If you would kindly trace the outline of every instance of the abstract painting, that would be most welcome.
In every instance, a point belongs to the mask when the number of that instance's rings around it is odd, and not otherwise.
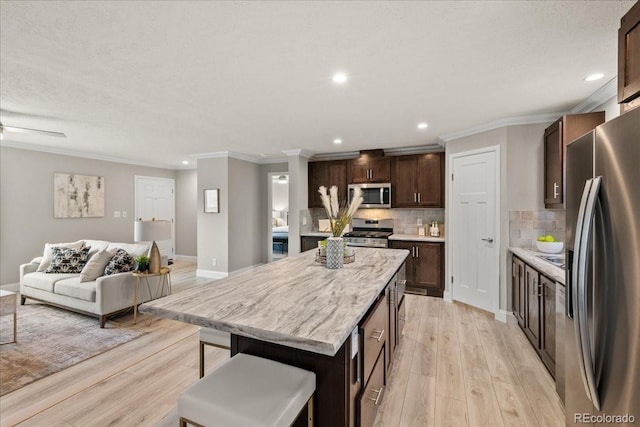
[[[72,174],[54,173],[54,218],[61,218],[104,217],[105,208],[104,195],[104,177]]]

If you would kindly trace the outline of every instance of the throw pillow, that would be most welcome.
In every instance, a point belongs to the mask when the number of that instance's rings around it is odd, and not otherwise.
[[[135,260],[129,253],[122,249],[118,249],[115,254],[111,259],[105,269],[104,272],[105,275],[110,275],[125,272],[134,271],[136,264]]]
[[[53,256],[49,266],[45,271],[45,273],[80,273],[87,261],[88,257],[89,247],[83,247],[79,249],[64,247],[53,247],[52,252]]]
[[[42,259],[39,266],[36,271],[40,272],[44,272],[49,266],[51,262],[53,254],[52,249],[55,247],[66,247],[75,249],[79,249],[84,246],[84,240],[79,240],[79,241],[67,243],[46,243],[45,246]]]
[[[104,274],[106,268],[115,253],[110,251],[103,249],[92,256],[81,271],[80,282],[84,282],[93,281]]]

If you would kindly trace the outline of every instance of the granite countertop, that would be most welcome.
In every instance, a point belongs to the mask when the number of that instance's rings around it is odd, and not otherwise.
[[[422,236],[415,234],[397,234],[395,233],[389,236],[389,240],[412,241],[436,242],[445,242],[444,236],[436,237],[426,236]]]
[[[315,262],[315,251],[309,251],[268,264],[255,267],[228,278],[219,280],[143,304],[139,308],[140,312],[217,329],[235,334],[330,356],[335,355],[408,256],[408,250],[361,248],[355,248],[356,260],[335,271]]]
[[[538,257],[538,255],[544,255],[551,256],[555,255],[559,256],[563,256],[563,254],[551,254],[538,252],[524,248],[510,247],[509,250],[528,264],[535,268],[540,272],[552,279],[564,285],[565,283],[565,269],[557,266],[543,259]]]
[[[331,237],[332,235],[332,233],[330,232],[326,232],[313,231],[309,232],[303,232],[300,234],[301,236],[316,237]]]

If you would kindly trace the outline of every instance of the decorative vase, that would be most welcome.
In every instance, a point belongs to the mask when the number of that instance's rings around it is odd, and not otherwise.
[[[326,267],[330,269],[338,269],[343,267],[343,252],[344,248],[343,243],[343,237],[327,237],[326,254]]]

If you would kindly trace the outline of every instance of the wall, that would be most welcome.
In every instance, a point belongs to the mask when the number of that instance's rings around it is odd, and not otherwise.
[[[617,95],[595,108],[593,111],[605,111],[605,121],[608,121],[620,115],[620,106],[617,100]]]
[[[221,272],[225,273],[229,271],[228,255],[229,249],[229,195],[228,158],[207,158],[198,160],[197,169],[197,213],[197,269],[200,270]],[[220,189],[219,198],[220,213],[204,213],[204,189]],[[213,264],[213,258],[216,258],[216,265]]]
[[[289,186],[289,238],[288,251],[289,255],[294,255],[300,253],[300,233],[310,230],[312,226],[311,221],[311,217],[308,208],[308,158],[298,155],[288,156]]]
[[[45,242],[67,242],[82,239],[93,239],[126,242],[133,242],[134,200],[134,175],[175,178],[174,170],[147,167],[4,147],[0,147],[0,284],[4,285],[19,282],[19,265],[41,255]],[[101,218],[79,218],[57,219],[53,218],[53,175],[57,172],[105,176],[105,216]],[[115,210],[127,212],[127,218],[113,218]]]
[[[176,207],[176,256],[188,256],[192,257],[197,255],[197,229],[198,199],[197,170],[194,169],[190,170],[182,170],[176,171],[176,195],[175,199]]]

